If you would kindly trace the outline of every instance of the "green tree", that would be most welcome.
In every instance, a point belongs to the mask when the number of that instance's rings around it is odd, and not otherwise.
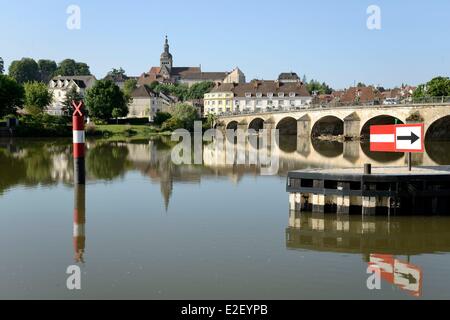
[[[24,89],[22,85],[20,85],[17,81],[10,77],[5,75],[0,74],[0,118],[6,115],[15,113],[16,108],[21,108],[23,104],[24,93]]]
[[[419,85],[413,94],[413,98],[434,97],[450,96],[450,78],[446,77],[439,76],[434,78],[425,84]]]
[[[0,74],[3,74],[4,72],[4,61],[0,56]]]
[[[53,77],[57,68],[57,65],[55,61],[51,60],[46,60],[42,59],[38,61],[38,65],[40,74],[40,80],[45,83],[48,83]]]
[[[96,84],[86,92],[85,103],[90,116],[104,120],[108,120],[112,118],[112,113],[115,108],[120,110],[120,116],[126,116],[128,113],[127,99],[121,89],[111,81],[107,80],[96,81]]]
[[[210,129],[214,127],[214,125],[218,119],[218,117],[214,114],[210,113],[206,118],[205,125],[206,128]]]
[[[177,123],[181,123],[184,129],[192,131],[194,127],[194,122],[199,119],[198,112],[196,108],[188,104],[177,104],[174,108],[173,106],[172,116],[173,122],[178,121],[180,121]]]
[[[116,123],[118,124],[118,118],[123,116],[123,112],[122,109],[116,108],[115,107],[112,111],[112,117],[116,119]]]
[[[164,122],[161,128],[163,132],[164,131],[173,131],[179,129],[183,129],[185,128],[185,124],[184,123],[181,119],[175,118],[172,117]]]
[[[315,80],[311,80],[310,82],[306,84],[306,87],[310,94],[316,93],[317,94],[331,94],[333,91],[333,89],[325,83],[326,82],[320,83],[320,82]]]
[[[205,94],[210,92],[211,90],[214,86],[214,82],[210,81],[205,81],[207,82],[202,82],[194,84],[194,85],[189,88],[188,97],[188,99],[203,99]]]
[[[72,115],[74,110],[72,103],[74,101],[79,101],[83,99],[83,97],[77,90],[75,86],[73,86],[67,93],[65,98],[63,102],[63,108],[62,108],[65,113],[69,115]]]
[[[66,59],[59,63],[57,70],[55,71],[55,75],[68,76],[84,76],[91,75],[89,67],[86,63],[76,62],[75,60],[71,59]]]
[[[157,112],[154,118],[154,124],[159,125],[161,125],[172,117],[173,116],[169,113],[165,112]]]
[[[22,83],[36,81],[40,81],[40,76],[39,67],[35,60],[28,58],[22,58],[21,60],[17,60],[12,62],[9,68],[9,75],[14,78],[17,82]]]
[[[137,80],[135,79],[129,79],[125,81],[123,91],[129,102],[131,102],[132,98],[131,97],[133,92],[137,87]]]
[[[358,82],[357,87],[366,87],[366,84],[362,83],[363,82]]]
[[[450,79],[447,77],[436,77],[427,83],[427,94],[433,97],[450,96]]]
[[[48,89],[45,83],[34,81],[36,82],[27,82],[24,86],[25,91],[25,95],[24,104],[25,108],[30,114],[35,115],[42,113],[45,109],[52,101],[53,95]]]

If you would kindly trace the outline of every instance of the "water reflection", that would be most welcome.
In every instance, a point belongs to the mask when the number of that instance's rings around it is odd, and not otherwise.
[[[450,252],[450,218],[444,217],[387,217],[318,214],[301,213],[290,211],[289,226],[286,231],[286,239],[287,247],[291,249],[302,249],[333,252],[362,254],[364,261],[369,262],[371,253],[413,256],[427,253]]]
[[[87,153],[86,158],[87,182],[110,181],[123,177],[128,171],[138,171],[152,180],[160,183],[166,206],[168,206],[173,189],[174,182],[188,183],[199,183],[203,177],[225,177],[237,184],[245,174],[257,176],[261,173],[260,165],[247,164],[243,165],[227,165],[224,160],[227,159],[226,150],[217,150],[208,145],[204,145],[203,166],[188,165],[176,166],[171,162],[171,151],[174,144],[168,137],[130,142],[112,142],[90,141],[86,143]],[[28,186],[65,184],[70,185],[73,180],[73,160],[71,156],[71,144],[69,140],[19,140],[0,140],[0,194],[17,185]],[[279,158],[278,175],[285,176],[288,171],[306,168],[353,167],[369,162],[375,166],[379,165],[400,166],[407,164],[405,154],[371,153],[367,144],[352,141],[343,143],[335,141],[313,141],[293,136],[281,136],[279,144],[271,147]],[[450,164],[449,142],[428,143],[425,154],[415,154],[413,160],[415,165],[435,165]],[[253,148],[247,144],[244,154],[248,157]]]
[[[421,297],[423,273],[422,268],[411,263],[411,257],[424,254],[441,253],[450,252],[450,218],[444,217],[368,217],[360,216],[302,213],[291,211],[289,215],[289,226],[286,230],[286,247],[291,250],[307,250],[357,254],[361,254],[364,260],[370,267],[379,267],[383,279],[416,297]],[[407,256],[403,259],[396,256]]]

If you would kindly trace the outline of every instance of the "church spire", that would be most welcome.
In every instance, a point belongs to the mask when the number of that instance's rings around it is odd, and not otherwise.
[[[170,71],[172,69],[173,63],[173,58],[171,54],[170,53],[170,48],[167,35],[165,37],[164,51],[161,55],[160,63],[161,69],[166,68]]]

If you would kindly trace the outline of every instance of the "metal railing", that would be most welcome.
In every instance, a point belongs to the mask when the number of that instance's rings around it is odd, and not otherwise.
[[[360,107],[358,108],[373,106],[393,107],[394,106],[419,105],[432,104],[450,104],[450,96],[446,96],[444,97],[433,97],[411,98],[393,102],[394,101],[386,102],[375,101],[368,103],[361,103],[355,102],[347,103],[334,101],[327,103],[322,103],[312,102],[311,104],[293,107],[291,106],[283,108],[270,108],[247,109],[230,112],[223,112],[218,114],[219,117],[224,117],[245,115],[254,114],[281,113],[319,109],[332,109],[344,107]]]

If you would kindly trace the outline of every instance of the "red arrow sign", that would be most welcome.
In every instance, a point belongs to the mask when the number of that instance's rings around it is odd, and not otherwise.
[[[370,150],[373,152],[419,152],[417,153],[424,152],[424,124],[405,124],[401,125],[389,125],[371,126],[370,131]]]

